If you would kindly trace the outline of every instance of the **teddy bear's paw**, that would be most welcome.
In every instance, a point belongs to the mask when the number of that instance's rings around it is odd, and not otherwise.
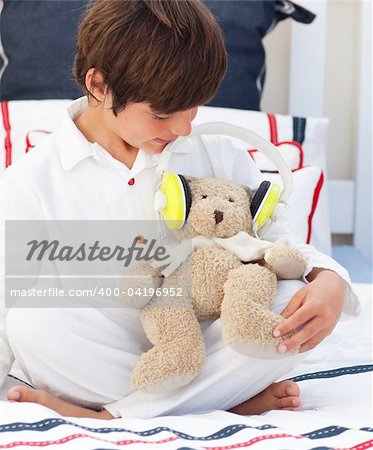
[[[299,352],[299,347],[289,352],[282,353],[278,351],[279,344],[285,340],[285,338],[291,336],[290,335],[279,338],[269,338],[264,341],[259,339],[245,340],[230,343],[230,347],[235,351],[246,356],[261,359],[280,359],[288,357],[295,354]]]
[[[279,344],[289,337],[292,333],[282,337],[278,338],[273,337],[273,331],[278,325],[284,321],[282,317],[257,305],[252,304],[249,311],[244,314],[239,315],[233,314],[234,310],[228,311],[222,318],[222,330],[224,339],[230,347],[239,353],[252,357],[267,359],[282,358],[290,356],[294,352],[280,353],[278,349]]]
[[[273,247],[266,252],[264,258],[267,268],[274,273],[281,279],[296,279],[302,276],[307,266],[307,262],[301,253],[296,249],[288,246],[284,240],[278,240]]]
[[[131,381],[134,389],[151,394],[157,394],[166,393],[177,389],[187,384],[191,381],[200,373],[204,366],[205,362],[205,350],[203,344],[197,344],[190,348],[186,349],[183,342],[174,342],[167,344],[158,345],[142,355],[139,360],[132,373]]]
[[[301,277],[305,271],[306,265],[303,259],[301,260],[294,258],[289,260],[287,256],[279,257],[271,264],[272,271],[281,279],[297,279]]]

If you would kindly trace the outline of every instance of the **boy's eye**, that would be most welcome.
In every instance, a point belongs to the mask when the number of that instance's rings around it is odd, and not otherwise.
[[[234,201],[230,196],[228,200],[230,201],[228,202],[234,202]]]
[[[169,116],[164,117],[162,116],[156,116],[155,114],[154,118],[157,120],[165,120],[169,119]]]
[[[207,197],[207,195],[202,195],[201,197],[202,199],[206,199]]]

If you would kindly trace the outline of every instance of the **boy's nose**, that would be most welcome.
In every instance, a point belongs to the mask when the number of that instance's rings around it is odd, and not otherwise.
[[[174,115],[172,124],[171,125],[170,130],[173,135],[182,136],[186,136],[191,133],[192,123],[191,123],[194,117],[192,110],[180,112]]]

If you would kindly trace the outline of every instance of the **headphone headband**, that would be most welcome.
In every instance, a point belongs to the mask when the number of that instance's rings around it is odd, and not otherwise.
[[[155,210],[163,217],[169,228],[178,229],[182,227],[188,215],[191,199],[191,195],[182,176],[175,174],[167,174],[169,161],[176,146],[183,145],[186,140],[194,136],[209,135],[221,135],[239,139],[254,147],[272,161],[277,169],[284,185],[280,194],[276,183],[263,182],[252,200],[251,207],[253,218],[253,227],[256,234],[259,230],[263,233],[285,208],[292,190],[293,176],[285,161],[274,145],[256,133],[241,127],[221,122],[213,122],[199,125],[193,128],[190,135],[178,138],[163,151],[160,161],[156,170],[162,178],[161,185],[155,196],[154,202]]]
[[[207,135],[218,135],[229,136],[233,138],[237,138],[251,145],[264,154],[274,164],[278,171],[283,183],[283,189],[280,196],[280,201],[285,203],[291,194],[293,182],[293,176],[291,171],[283,158],[278,151],[275,145],[265,139],[261,136],[254,132],[238,126],[222,122],[212,122],[199,125],[193,128],[191,134],[187,136],[179,138],[171,144],[165,152],[168,152],[163,156],[168,160],[176,146],[182,145],[184,141],[194,136]]]

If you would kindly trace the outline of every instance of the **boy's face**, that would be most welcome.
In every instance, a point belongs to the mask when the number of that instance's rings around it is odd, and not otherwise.
[[[160,153],[168,143],[176,139],[177,137],[189,135],[191,131],[191,123],[197,113],[198,108],[194,108],[184,111],[174,113],[170,115],[157,114],[151,109],[149,104],[144,103],[130,103],[125,108],[115,116],[111,110],[105,109],[105,119],[107,125],[114,133],[120,139],[133,148],[140,148],[149,153]]]

